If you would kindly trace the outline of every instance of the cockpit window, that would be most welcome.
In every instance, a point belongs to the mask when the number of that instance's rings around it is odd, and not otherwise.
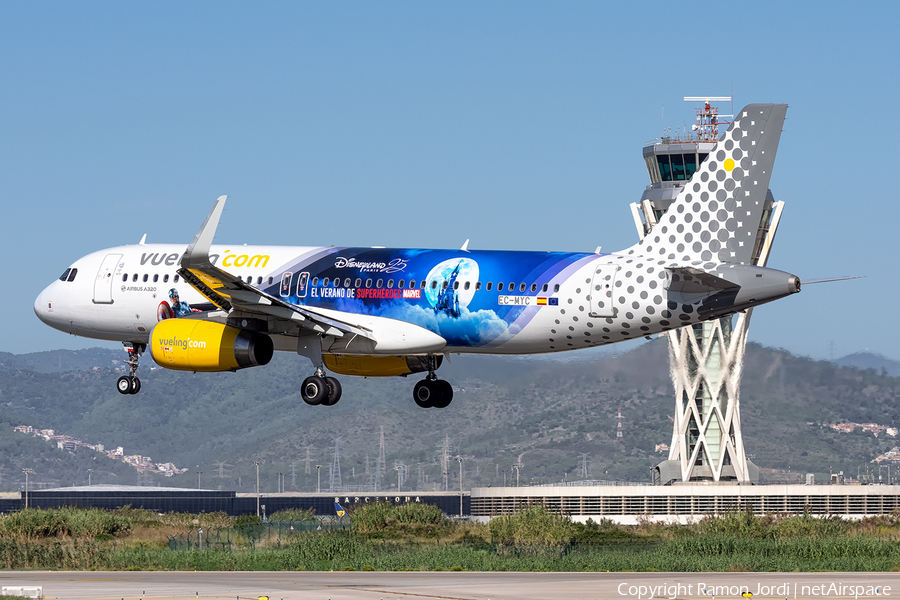
[[[77,268],[72,268],[67,279],[68,282],[73,282],[78,272]]]
[[[67,268],[64,272],[59,278],[60,281],[66,281],[72,269],[71,268]]]

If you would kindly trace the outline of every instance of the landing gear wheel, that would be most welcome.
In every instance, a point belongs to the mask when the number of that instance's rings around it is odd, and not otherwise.
[[[129,375],[120,377],[117,381],[117,390],[122,394],[137,394],[141,388],[141,382],[135,375],[139,365],[139,358],[146,349],[146,344],[134,342],[122,342],[128,354],[128,358],[124,362],[129,366]]]
[[[130,390],[132,390],[131,378],[127,376],[121,376],[117,381],[117,389],[121,395],[134,393]]]
[[[327,397],[327,386],[325,378],[315,375],[305,378],[301,388],[301,397],[308,405],[320,405]]]
[[[336,378],[330,377],[325,377],[327,392],[326,396],[321,403],[326,406],[332,406],[340,400],[342,393],[342,388],[340,383]]]
[[[427,379],[419,381],[415,386],[413,394],[415,403],[422,408],[429,408],[434,406],[442,400],[442,389],[439,384],[439,380],[432,380]]]
[[[453,390],[451,384],[444,380],[436,380],[435,383],[440,387],[440,398],[435,400],[433,404],[434,408],[445,408],[450,405],[453,397]]]

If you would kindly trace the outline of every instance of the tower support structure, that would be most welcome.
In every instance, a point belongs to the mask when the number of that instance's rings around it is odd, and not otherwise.
[[[654,469],[654,479],[657,484],[698,481],[756,483],[759,477],[758,468],[747,459],[741,431],[740,408],[740,387],[747,337],[752,308],[735,316],[718,318],[668,332],[670,372],[675,392],[675,410],[669,458]],[[651,182],[639,202],[630,206],[640,238],[650,233],[660,218],[717,142],[719,125],[728,125],[731,115],[721,115],[709,102],[731,100],[727,98],[685,98],[686,101],[702,101],[702,107],[697,109],[697,125],[692,129],[698,133],[678,136],[665,135],[644,147],[643,153]],[[775,200],[769,189],[750,264],[761,266],[766,265],[785,203]]]

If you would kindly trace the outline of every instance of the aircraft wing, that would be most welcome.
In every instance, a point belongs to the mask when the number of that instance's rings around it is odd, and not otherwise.
[[[183,279],[222,311],[229,313],[235,310],[264,317],[273,317],[294,322],[305,328],[322,334],[340,338],[346,333],[374,340],[373,332],[364,326],[319,314],[286,302],[255,287],[213,265],[209,258],[209,251],[227,196],[218,197],[216,203],[181,259],[181,268],[177,271]]]

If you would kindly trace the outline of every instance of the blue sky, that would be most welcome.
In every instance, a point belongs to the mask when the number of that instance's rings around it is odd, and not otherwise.
[[[790,107],[771,184],[774,195],[787,204],[769,265],[808,279],[847,274],[865,275],[866,279],[814,286],[755,312],[750,337],[755,341],[819,358],[842,355],[866,349],[899,358],[900,323],[887,317],[900,295],[895,263],[900,194],[896,185],[892,98],[900,97],[899,3],[881,3],[876,11],[817,3],[726,3],[704,11],[698,3],[509,2],[243,3],[8,2],[0,4],[0,197],[4,215],[0,227],[6,317],[0,327],[0,351],[20,352],[99,345],[49,329],[32,315],[33,300],[72,260],[93,250],[137,241],[147,232],[149,242],[189,242],[218,195],[230,195],[216,241],[235,243],[457,247],[471,237],[470,248],[592,251],[625,248],[637,239],[628,207],[649,183],[641,156],[643,143],[660,135],[662,106],[667,127],[691,126],[695,105],[682,102],[683,95],[728,95],[733,84],[736,108],[752,102],[788,102]]]

